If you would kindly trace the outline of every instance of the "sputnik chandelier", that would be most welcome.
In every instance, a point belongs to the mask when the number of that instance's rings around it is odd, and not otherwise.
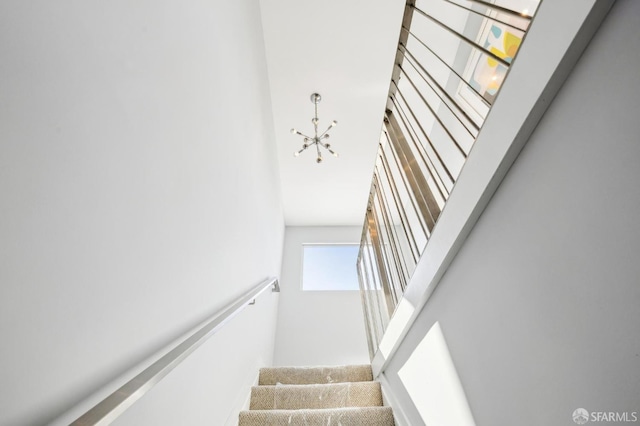
[[[294,128],[290,132],[304,137],[303,142],[302,149],[301,149],[293,154],[297,157],[308,148],[315,144],[317,152],[317,163],[321,163],[323,161],[320,148],[322,147],[329,151],[333,156],[338,157],[337,153],[331,149],[330,144],[323,141],[331,136],[328,133],[330,129],[337,125],[337,120],[332,121],[330,125],[322,134],[318,135],[318,125],[319,121],[318,116],[318,105],[321,100],[321,95],[317,93],[313,93],[310,97],[311,102],[314,104],[315,110],[315,116],[311,120],[314,126],[314,137],[310,137],[300,132]]]

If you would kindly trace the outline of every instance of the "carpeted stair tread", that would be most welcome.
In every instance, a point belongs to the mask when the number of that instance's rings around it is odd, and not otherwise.
[[[239,418],[239,426],[278,426],[283,425],[328,426],[393,426],[394,422],[391,407],[363,407],[355,408],[351,407],[349,408],[321,409],[311,410],[253,410],[241,412]]]
[[[252,387],[249,410],[241,412],[239,416],[239,426],[278,426],[282,425],[319,426],[394,426],[392,407],[384,407],[380,383],[373,381],[371,365],[349,365],[343,366],[298,367],[278,367],[264,368],[260,370],[258,386]]]
[[[259,385],[294,384],[314,384],[331,383],[354,382],[372,381],[373,377],[370,365],[350,365],[348,366],[299,367],[281,367],[261,368],[259,378]]]
[[[379,382],[368,382],[339,383],[325,384],[285,385],[254,386],[251,391],[250,410],[269,410],[282,409],[286,410],[311,409],[382,406],[383,401]]]

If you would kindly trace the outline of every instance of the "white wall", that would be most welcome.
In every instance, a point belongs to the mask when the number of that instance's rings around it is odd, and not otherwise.
[[[358,227],[286,227],[285,240],[280,284],[281,288],[274,358],[274,364],[284,366],[338,365],[347,364],[367,364],[369,359],[359,291],[324,291],[306,292],[301,289],[303,243],[352,243],[359,244],[362,229]]]
[[[477,425],[570,425],[572,412],[580,406],[590,411],[640,412],[640,340],[636,339],[640,325],[640,265],[636,259],[640,249],[640,227],[636,216],[640,208],[640,149],[639,134],[640,87],[636,82],[640,58],[637,53],[640,2],[619,0],[541,121],[392,360],[384,373],[413,426],[423,423],[419,412],[431,403],[419,394],[411,404],[399,373],[406,364],[416,364],[411,358],[431,327],[438,321]]]
[[[278,293],[266,292],[257,299],[255,304],[249,306],[182,363],[146,395],[118,418],[114,424],[119,426],[160,425],[218,425],[237,426],[239,410],[248,409],[248,402],[250,395],[250,387],[257,384],[259,368],[272,365],[276,321],[278,308]],[[174,407],[169,410],[163,407]]]
[[[284,229],[258,0],[225,2],[193,1],[79,2],[71,0],[26,2],[9,0],[0,3],[0,263],[0,424],[43,425],[266,277],[278,275]],[[232,376],[236,370],[248,371],[270,360],[273,348],[266,341],[243,361],[242,367],[223,368],[226,362],[235,362],[245,343],[225,345],[217,367],[216,384],[227,388],[217,399],[203,393],[198,401],[216,407],[206,415],[208,424],[221,424],[242,391],[244,378]],[[168,411],[180,408],[167,404]]]

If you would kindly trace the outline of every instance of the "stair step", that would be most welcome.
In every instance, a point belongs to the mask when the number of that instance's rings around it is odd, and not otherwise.
[[[370,365],[350,365],[348,366],[301,367],[281,367],[261,368],[259,376],[259,385],[294,384],[316,384],[331,383],[354,382],[372,381],[373,377]]]
[[[254,410],[241,412],[239,418],[239,426],[278,426],[283,425],[328,426],[394,426],[392,410],[390,407],[361,407],[359,408],[344,408],[309,410]]]
[[[381,393],[380,382],[365,382],[320,384],[261,386],[253,387],[251,393],[250,410],[267,410],[282,409],[287,410],[332,408],[381,406],[383,402]]]

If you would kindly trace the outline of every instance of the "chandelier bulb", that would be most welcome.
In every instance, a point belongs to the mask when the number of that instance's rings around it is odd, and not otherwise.
[[[322,162],[322,158],[321,157],[317,157],[317,163],[321,163]]]
[[[301,154],[297,151],[292,154],[296,157],[297,157]]]
[[[293,128],[289,131],[293,134],[296,134],[297,132],[295,128]]]
[[[331,124],[331,127],[334,127],[339,123],[335,120],[333,120]]]

